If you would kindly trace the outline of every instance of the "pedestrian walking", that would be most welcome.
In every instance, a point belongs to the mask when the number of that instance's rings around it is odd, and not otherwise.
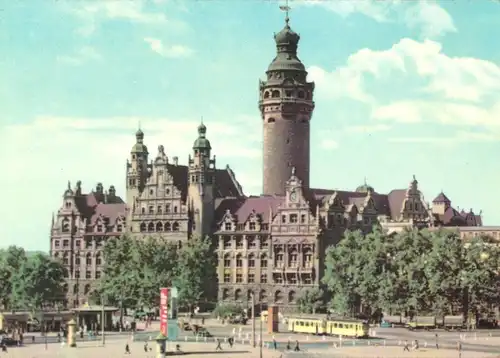
[[[461,358],[462,350],[462,344],[459,340],[457,343],[457,349],[459,353],[459,358]]]
[[[275,339],[273,337],[273,346],[276,351],[277,349],[277,343]]]
[[[286,348],[286,350],[291,350],[291,344],[290,340],[288,340]]]
[[[439,349],[438,336],[437,332],[435,335],[435,343],[436,349]]]
[[[232,348],[234,343],[234,339],[233,337],[229,337],[228,342],[230,346],[230,348]]]
[[[148,341],[146,340],[144,344],[144,352],[148,352],[149,351],[148,346]]]
[[[294,350],[296,352],[300,351],[299,342],[297,339],[296,342]]]
[[[130,348],[128,343],[126,343],[125,350],[125,354],[126,354],[130,355],[131,353]]]
[[[216,338],[215,340],[216,344],[216,349],[215,349],[216,351],[221,350],[222,352],[221,341],[218,339],[220,338]]]
[[[407,340],[405,340],[404,345],[403,351],[407,351],[410,352],[409,345]]]

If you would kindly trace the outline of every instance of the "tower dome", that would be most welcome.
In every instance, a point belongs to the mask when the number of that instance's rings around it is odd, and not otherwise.
[[[142,130],[140,129],[138,129],[136,133],[136,142],[133,147],[131,151],[133,153],[148,153],[148,150],[146,144],[145,146],[143,142],[144,138],[144,134]]]
[[[211,145],[209,140],[206,137],[206,130],[207,130],[206,126],[202,123],[198,126],[198,137],[195,141],[193,145],[193,149],[211,149]]]
[[[300,40],[300,35],[293,31],[289,25],[289,20],[287,17],[285,27],[278,33],[274,35],[275,40],[277,46],[283,46],[281,45],[289,46],[293,46],[297,48],[299,40]]]

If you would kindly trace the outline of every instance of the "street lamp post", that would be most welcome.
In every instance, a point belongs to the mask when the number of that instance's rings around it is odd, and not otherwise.
[[[261,290],[259,290],[259,299],[260,311],[260,315],[261,315],[259,320],[260,324],[259,331],[259,358],[263,358],[263,336],[262,338],[263,332],[262,312],[263,305],[262,304],[262,299]]]
[[[104,295],[102,295],[101,298],[101,305],[102,309],[101,314],[101,321],[102,339],[102,345],[105,346],[105,312],[104,299]]]

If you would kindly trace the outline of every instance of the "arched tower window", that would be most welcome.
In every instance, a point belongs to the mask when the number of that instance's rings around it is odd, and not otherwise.
[[[179,224],[176,222],[174,222],[172,226],[172,231],[179,231]]]
[[[296,293],[294,291],[290,291],[288,294],[288,302],[290,303],[294,303],[296,299]]]
[[[92,264],[92,257],[90,253],[87,253],[86,258],[86,264],[87,266],[91,266]]]
[[[163,226],[162,222],[158,222],[156,225],[156,231],[160,232],[163,231]]]
[[[275,119],[273,118],[268,118],[267,121],[269,123],[275,123]]]
[[[278,291],[275,292],[274,299],[275,303],[282,303],[283,301],[283,296],[282,292],[278,290]]]
[[[236,291],[235,289],[235,296],[234,296],[236,301],[241,301],[242,297],[242,294],[241,289],[237,289]]]
[[[140,226],[140,231],[143,232],[147,231],[147,227],[146,223],[141,223]]]
[[[164,231],[171,231],[171,224],[168,222],[166,222],[164,226]]]
[[[280,91],[278,90],[273,90],[272,93],[272,98],[279,98],[280,96]]]
[[[153,232],[155,228],[154,223],[153,224],[152,222],[148,224],[148,230],[149,232]]]
[[[269,91],[265,91],[264,96],[265,100],[266,99],[270,97],[270,95]]]
[[[66,217],[64,220],[63,218],[62,225],[62,232],[65,233],[66,233],[70,231],[69,225],[69,221]]]

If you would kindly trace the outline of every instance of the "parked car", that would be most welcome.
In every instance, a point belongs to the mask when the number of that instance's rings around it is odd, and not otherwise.
[[[213,335],[207,330],[203,327],[200,327],[197,332],[197,336],[202,337],[213,337]]]

